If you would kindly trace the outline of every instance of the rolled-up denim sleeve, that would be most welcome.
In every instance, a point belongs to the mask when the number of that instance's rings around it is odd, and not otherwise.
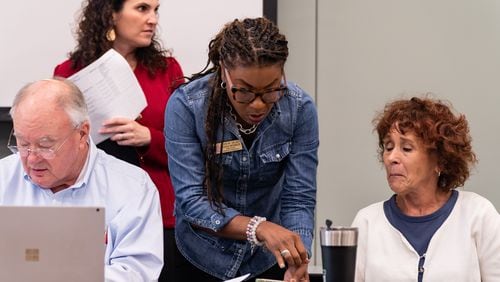
[[[194,99],[188,100],[186,92],[191,90],[186,90],[187,85],[176,90],[168,102],[165,117],[165,128],[164,132],[165,136],[166,148],[168,155],[168,165],[176,197],[176,216],[181,216],[193,224],[216,231],[218,231],[223,227],[235,216],[240,213],[235,210],[224,206],[224,215],[213,210],[204,191],[203,183],[205,171],[204,164],[205,166],[204,150],[202,140],[205,136],[204,125],[204,117],[205,111],[200,105],[203,101]],[[204,99],[200,97],[197,99]]]
[[[281,218],[283,226],[299,234],[310,255],[313,236],[314,224],[314,214],[316,203],[316,180],[318,160],[317,152],[319,145],[318,122],[316,108],[311,98],[307,95],[303,94],[297,105],[297,113],[296,117],[293,121],[294,125],[294,131],[292,139],[292,145],[288,163],[286,164],[282,196]]]

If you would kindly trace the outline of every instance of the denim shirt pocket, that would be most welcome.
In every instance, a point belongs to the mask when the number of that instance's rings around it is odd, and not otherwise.
[[[259,181],[270,181],[275,182],[281,177],[284,166],[283,160],[287,158],[290,152],[290,148],[291,146],[290,142],[279,144],[275,144],[271,146],[265,148],[261,151],[259,155],[262,166],[260,170],[259,177]]]

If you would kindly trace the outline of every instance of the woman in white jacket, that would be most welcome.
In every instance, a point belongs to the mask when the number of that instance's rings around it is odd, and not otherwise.
[[[500,281],[500,216],[493,205],[486,199],[472,192],[459,191],[454,188],[462,186],[469,176],[470,169],[477,161],[471,146],[468,123],[463,114],[455,115],[447,103],[425,97],[402,99],[387,104],[382,112],[375,117],[374,123],[379,139],[379,156],[385,167],[388,184],[395,194],[386,201],[373,204],[359,211],[353,223],[359,230],[356,273],[356,281]]]

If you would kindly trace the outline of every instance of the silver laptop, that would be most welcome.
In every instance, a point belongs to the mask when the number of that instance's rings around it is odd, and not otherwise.
[[[104,282],[105,222],[104,207],[52,207],[14,206],[0,206],[0,281],[21,282],[31,281],[46,282],[72,281],[77,282]]]

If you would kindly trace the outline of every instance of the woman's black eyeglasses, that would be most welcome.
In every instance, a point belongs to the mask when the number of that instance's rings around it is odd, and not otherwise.
[[[269,104],[277,102],[282,96],[285,90],[287,90],[286,78],[283,72],[282,77],[283,85],[274,88],[257,91],[252,90],[242,87],[237,87],[233,84],[228,71],[224,66],[224,69],[227,79],[231,86],[230,90],[233,95],[233,99],[238,103],[249,104],[253,102],[259,96],[264,103]]]

